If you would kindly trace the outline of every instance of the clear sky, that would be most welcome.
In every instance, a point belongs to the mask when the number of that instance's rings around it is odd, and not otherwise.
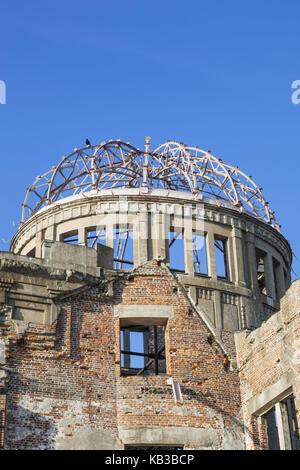
[[[144,2],[140,0],[32,1],[2,0],[0,11],[0,79],[6,83],[6,104],[0,104],[0,201],[1,205],[0,250],[9,250],[9,240],[21,218],[21,207],[26,189],[36,177],[58,163],[63,155],[83,146],[87,137],[94,144],[106,140],[120,138],[142,148],[146,134],[152,137],[152,148],[168,139],[173,139],[211,151],[226,162],[237,165],[252,176],[263,192],[282,227],[282,232],[290,242],[294,253],[293,278],[300,277],[299,203],[300,159],[300,106],[292,103],[292,82],[300,78],[300,0],[203,1],[155,0]]]

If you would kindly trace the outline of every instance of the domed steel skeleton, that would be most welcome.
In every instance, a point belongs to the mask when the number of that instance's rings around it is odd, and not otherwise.
[[[37,177],[33,184],[28,188],[23,206],[22,217],[22,223],[42,208],[68,196],[84,193],[94,190],[110,189],[123,187],[152,189],[157,188],[190,192],[196,197],[201,195],[220,202],[228,203],[243,212],[247,212],[280,231],[280,228],[261,191],[254,181],[237,167],[232,166],[215,157],[208,151],[201,150],[197,147],[189,147],[175,141],[168,141],[150,152],[150,138],[147,137],[143,151],[119,140],[106,142],[93,146],[88,146],[79,150],[75,149],[69,156],[63,156],[61,161],[58,165],[42,175]]]

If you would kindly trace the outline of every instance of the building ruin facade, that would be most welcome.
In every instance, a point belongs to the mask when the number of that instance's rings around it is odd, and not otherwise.
[[[169,142],[150,150],[150,138],[146,138],[143,151],[121,141],[111,141],[83,148],[63,157],[58,165],[36,179],[26,192],[20,227],[12,239],[10,252],[0,252],[0,371],[1,449],[137,449],[141,448],[226,449],[299,449],[300,401],[300,281],[291,282],[292,252],[268,203],[251,177],[205,151],[175,142]]]

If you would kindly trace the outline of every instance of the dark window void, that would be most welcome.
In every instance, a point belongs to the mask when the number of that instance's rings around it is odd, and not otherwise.
[[[36,249],[34,248],[26,255],[29,257],[35,258]]]
[[[268,448],[271,450],[280,450],[280,443],[278,429],[278,424],[280,424],[283,430],[286,449],[299,450],[299,431],[298,429],[294,397],[290,396],[279,403],[262,417],[266,419],[268,442]],[[277,415],[276,410],[279,409],[279,416]],[[277,422],[280,418],[281,423]]]
[[[78,231],[73,231],[63,235],[63,240],[62,240],[64,243],[68,243],[78,245]]]
[[[286,270],[282,271],[284,272],[284,276],[285,288],[288,289],[289,285],[288,278]]]
[[[114,228],[114,269],[118,270],[121,269],[128,269],[133,268],[134,263],[133,258],[133,230],[131,226],[119,226]]]
[[[193,255],[194,269],[195,273],[207,275],[208,274],[207,263],[206,240],[206,236],[203,234],[198,234],[194,233],[193,236]]]
[[[269,450],[280,450],[277,418],[275,408],[272,408],[270,411],[263,416],[266,420],[267,430],[268,442],[268,446]]]
[[[169,251],[170,269],[181,272],[185,272],[184,244],[183,229],[181,228],[175,229],[171,228],[169,235]]]
[[[294,450],[300,450],[299,439],[299,431],[297,421],[296,410],[295,405],[294,398],[295,397],[291,396],[290,397],[286,399],[283,403],[286,408],[286,410],[288,418],[289,428],[291,443],[291,449]]]
[[[260,251],[261,250],[256,250],[256,260],[257,280],[258,288],[262,294],[267,295],[266,285],[265,270],[265,264],[264,259],[265,261],[265,254]]]
[[[279,283],[278,276],[278,271],[280,268],[280,263],[276,260],[274,258],[272,259],[273,263],[273,272],[274,280],[275,294],[275,298],[278,299],[279,299],[279,294],[278,281]]]
[[[95,247],[98,242],[99,243],[103,245],[107,244],[106,243],[106,231],[104,227],[96,227],[98,228],[93,228],[87,229],[86,234],[86,243],[88,247],[96,248]]]
[[[140,326],[131,326],[121,327],[120,335],[121,353],[121,375],[157,375],[166,372],[165,349],[165,326],[146,326],[142,325]]]
[[[160,445],[136,445],[132,444],[134,445],[125,445],[125,450],[135,450],[150,451],[154,450],[155,451],[163,450],[172,451],[183,450],[183,446],[170,446],[164,445],[166,446]]]
[[[227,249],[227,240],[215,238],[214,244],[215,248],[216,269],[218,278],[223,279],[229,280],[228,262]]]

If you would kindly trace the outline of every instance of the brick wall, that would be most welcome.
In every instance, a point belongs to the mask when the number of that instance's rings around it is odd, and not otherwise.
[[[57,322],[51,327],[31,323],[24,334],[15,333],[13,322],[2,333],[11,344],[7,349],[7,366],[10,370],[7,389],[6,449],[103,448],[122,448],[123,443],[118,439],[118,432],[131,426],[135,428],[173,428],[210,430],[209,439],[205,442],[185,444],[191,447],[230,448],[243,446],[244,432],[241,409],[238,372],[232,365],[215,339],[211,339],[211,332],[191,305],[185,293],[167,268],[154,260],[126,275],[120,274],[114,282],[114,295],[104,295],[95,286],[83,294],[71,297],[60,306],[60,313]],[[166,328],[166,374],[155,376],[120,376],[120,322],[114,315],[114,307],[121,304],[126,305],[168,305],[173,306],[174,317],[169,319]],[[170,375],[181,385],[183,404],[175,404],[171,386],[167,382]],[[233,334],[226,332],[227,348],[233,350]]]
[[[239,332],[235,334],[238,364],[240,372],[241,388],[241,393],[245,423],[250,432],[247,438],[247,447],[253,449],[266,448],[267,444],[265,425],[261,417],[250,416],[251,406],[256,397],[261,397],[264,392],[287,377],[292,383],[292,392],[294,396],[297,413],[298,428],[300,424],[300,280],[296,280],[291,286],[281,301],[280,311],[273,315],[256,330],[252,332]]]

